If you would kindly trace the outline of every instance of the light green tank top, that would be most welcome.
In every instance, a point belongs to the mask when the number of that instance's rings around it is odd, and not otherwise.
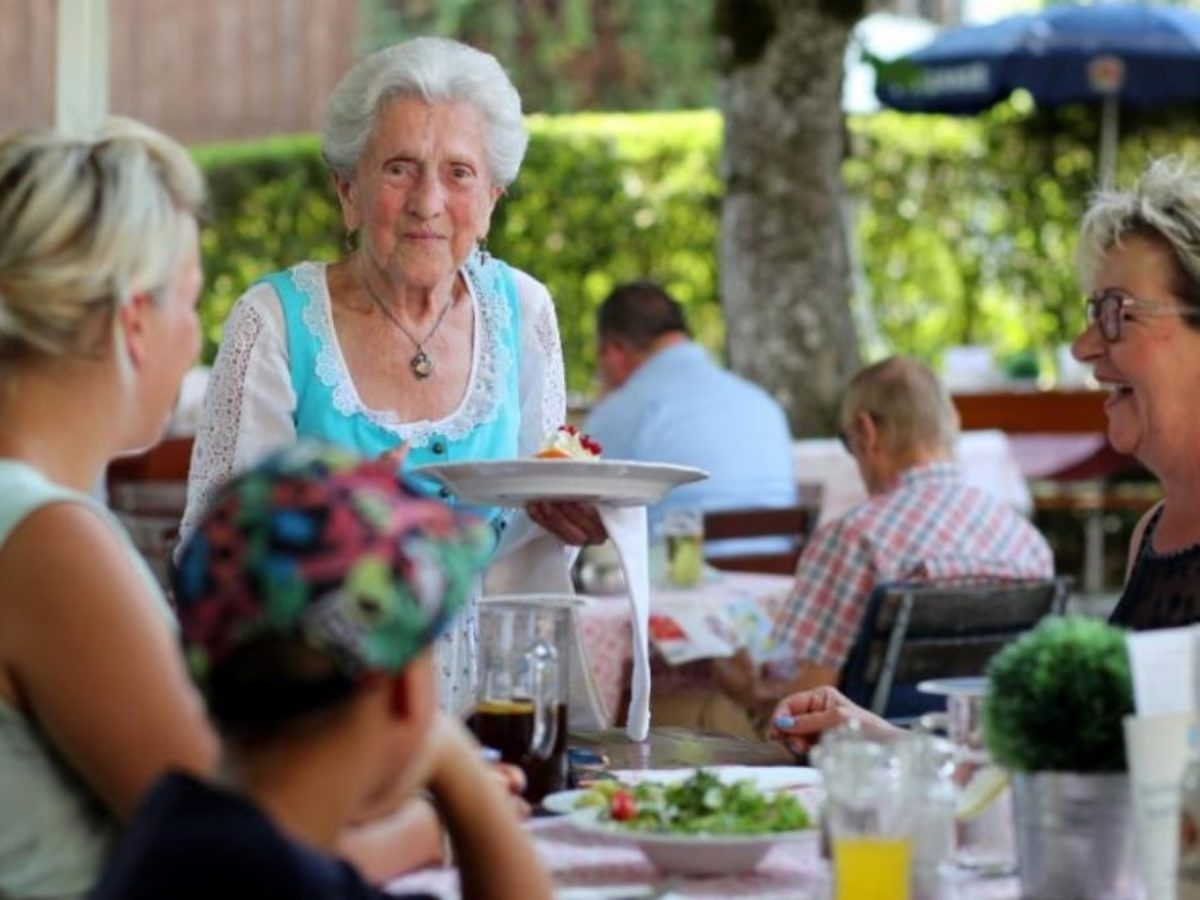
[[[0,898],[75,898],[86,894],[95,883],[119,824],[52,748],[36,723],[0,698]],[[90,496],[50,483],[34,468],[17,461],[0,459],[0,548],[28,514],[53,502],[75,502],[91,507],[112,524],[162,605],[166,615],[175,621],[153,575],[114,516]]]

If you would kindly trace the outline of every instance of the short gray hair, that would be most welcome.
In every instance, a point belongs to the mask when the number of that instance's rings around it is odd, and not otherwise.
[[[137,294],[147,292],[161,303],[182,262],[191,230],[183,228],[184,219],[196,219],[203,199],[203,178],[185,149],[168,137],[133,120],[114,118],[91,140],[47,130],[17,134],[0,142],[0,365],[35,356],[97,355],[109,345],[116,311]]]
[[[505,188],[516,178],[530,138],[523,122],[520,95],[494,56],[448,38],[421,37],[382,49],[362,60],[341,79],[329,101],[323,131],[323,156],[328,166],[341,177],[349,180],[376,124],[378,113],[388,100],[398,97],[416,97],[428,103],[468,102],[478,110],[485,121],[485,150],[492,181]]]
[[[948,391],[936,374],[927,366],[912,357],[893,356],[859,370],[849,381],[843,400],[841,421],[848,425],[860,414],[867,414],[877,423],[884,448],[892,456],[900,458],[918,449],[936,448],[952,453],[959,434],[959,418]]]
[[[1191,306],[1200,308],[1200,170],[1176,156],[1153,160],[1130,190],[1103,190],[1096,194],[1082,220],[1079,254],[1079,270],[1085,285],[1094,279],[1107,253],[1127,237],[1140,237],[1155,242],[1169,251],[1174,263],[1171,281],[1173,292]],[[1191,327],[1200,328],[1200,321],[1190,318],[1185,320]]]

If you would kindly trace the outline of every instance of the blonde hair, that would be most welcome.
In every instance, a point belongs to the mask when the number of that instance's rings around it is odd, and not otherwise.
[[[867,414],[878,424],[882,447],[892,456],[901,459],[919,449],[939,449],[952,452],[959,433],[959,418],[948,391],[934,372],[924,364],[910,357],[893,356],[860,370],[849,381],[842,404],[842,422],[848,425],[860,414]]]
[[[1128,237],[1140,237],[1156,243],[1168,250],[1175,264],[1171,273],[1172,291],[1190,306],[1200,307],[1200,168],[1178,157],[1166,157],[1152,161],[1130,190],[1101,190],[1094,197],[1083,217],[1078,255],[1080,274],[1085,285],[1091,284],[1108,252]],[[1190,319],[1186,322],[1193,327],[1200,327],[1200,323]]]
[[[180,267],[191,232],[183,225],[197,216],[203,199],[203,179],[187,152],[170,138],[133,120],[114,118],[91,140],[45,131],[17,134],[0,142],[0,366],[34,357],[97,356],[116,340],[115,312],[137,294],[147,292],[159,303]]]

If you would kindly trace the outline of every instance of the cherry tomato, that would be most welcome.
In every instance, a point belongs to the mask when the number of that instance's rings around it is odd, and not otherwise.
[[[614,794],[610,802],[610,814],[612,819],[618,821],[625,821],[636,817],[637,809],[635,798],[629,792],[622,790]]]

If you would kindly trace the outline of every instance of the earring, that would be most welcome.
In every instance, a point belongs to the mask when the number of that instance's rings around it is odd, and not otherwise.
[[[477,242],[477,252],[480,264],[485,265],[489,264],[492,258],[488,250],[486,235],[480,237]]]
[[[344,247],[347,252],[352,252],[357,249],[358,243],[356,230],[347,230],[344,239]]]

